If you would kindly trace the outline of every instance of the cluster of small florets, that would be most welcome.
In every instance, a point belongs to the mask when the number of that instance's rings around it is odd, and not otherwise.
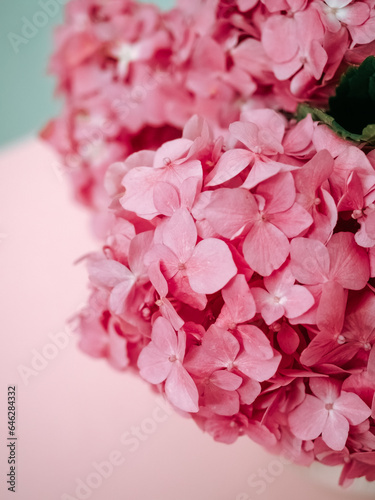
[[[204,120],[193,116],[184,128],[182,138],[168,141],[155,151],[140,151],[109,167],[105,180],[112,198],[112,226],[102,252],[88,256],[88,263],[92,292],[90,303],[80,318],[81,349],[94,356],[104,356],[118,369],[132,368],[164,394],[175,408],[192,416],[201,427],[219,441],[230,443],[243,433],[277,453],[285,453],[302,465],[317,460],[329,464],[344,464],[342,483],[347,484],[355,477],[365,475],[370,481],[375,479],[375,297],[370,278],[375,276],[375,157],[336,137],[326,126],[313,123],[310,116],[296,123],[269,109],[249,110],[230,126],[227,140],[215,135]]]
[[[56,50],[51,62],[51,70],[58,78],[58,92],[67,98],[63,113],[45,128],[43,135],[61,154],[63,167],[70,177],[76,198],[105,218],[108,198],[103,186],[103,177],[110,164],[142,149],[156,149],[166,141],[179,137],[187,120],[195,114],[203,115],[215,132],[226,134],[229,124],[239,119],[243,106],[266,107],[294,112],[298,102],[309,100],[324,105],[348,62],[358,63],[374,51],[375,27],[375,6],[373,1],[327,0],[180,0],[178,7],[168,12],[160,12],[155,6],[136,3],[132,0],[73,0],[67,4],[66,23],[56,32]],[[97,221],[96,232],[101,232]]]
[[[59,92],[67,98],[62,115],[47,126],[42,134],[60,153],[77,198],[93,210],[96,234],[106,235],[103,250],[87,257],[92,291],[87,308],[79,315],[80,347],[92,356],[106,357],[115,368],[137,370],[182,413],[188,414],[217,440],[230,443],[243,433],[270,449],[306,466],[315,460],[331,465],[344,464],[341,483],[348,484],[356,477],[375,478],[375,296],[375,155],[335,136],[326,126],[314,123],[309,115],[298,123],[285,117],[295,113],[298,103],[307,101],[325,107],[348,63],[359,63],[375,50],[375,2],[368,0],[183,0],[169,13],[131,0],[72,0],[67,6],[66,23],[56,32],[56,49],[50,68],[59,78]]]

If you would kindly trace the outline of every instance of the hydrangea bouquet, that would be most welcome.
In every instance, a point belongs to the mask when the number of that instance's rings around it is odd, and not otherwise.
[[[42,134],[60,153],[77,199],[91,208],[95,232],[103,243],[102,250],[87,256],[91,293],[87,307],[79,315],[80,348],[94,357],[105,357],[116,369],[133,369],[165,396],[180,413],[190,416],[219,442],[232,443],[242,434],[304,466],[316,461],[329,465],[343,465],[340,483],[348,486],[357,476],[375,480],[375,58],[375,3],[370,0],[183,0],[169,13],[129,0],[72,0],[67,6],[65,24],[58,29],[51,69],[58,77],[58,90],[66,97],[62,115],[47,125]]]

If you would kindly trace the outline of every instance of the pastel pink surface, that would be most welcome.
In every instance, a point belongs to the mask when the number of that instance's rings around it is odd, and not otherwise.
[[[19,372],[21,365],[30,369],[36,353],[48,352],[46,345],[52,343],[50,336],[64,331],[65,321],[85,302],[87,277],[83,264],[73,265],[74,260],[98,246],[90,237],[87,213],[73,203],[68,194],[65,180],[56,168],[57,160],[48,148],[36,140],[28,140],[0,154],[0,300],[1,362],[2,372],[0,405],[1,463],[2,478],[0,497],[24,500],[77,500],[77,479],[87,484],[88,475],[96,472],[95,465],[108,460],[116,450],[122,465],[117,465],[86,498],[94,500],[250,500],[261,496],[268,500],[299,498],[303,495],[304,500],[319,498],[330,500],[366,498],[349,491],[332,491],[307,480],[310,471],[283,464],[245,437],[230,446],[214,442],[211,437],[202,433],[193,422],[170,411],[140,378],[112,370],[107,363],[89,358],[76,348],[76,338],[70,337],[66,347],[61,349],[25,382]],[[7,434],[7,408],[6,395],[8,385],[17,385],[17,486],[16,495],[7,491],[5,476],[9,469],[5,441]],[[137,426],[141,437],[134,437]]]

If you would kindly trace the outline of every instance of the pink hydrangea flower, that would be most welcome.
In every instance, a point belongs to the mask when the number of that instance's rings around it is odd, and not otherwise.
[[[184,331],[180,330],[177,334],[168,321],[161,317],[155,321],[152,331],[151,341],[142,351],[138,359],[138,366],[142,377],[154,384],[158,384],[165,381],[165,392],[170,402],[180,409],[187,412],[198,412],[198,392],[194,382],[182,364],[184,360],[186,339]]]
[[[69,176],[77,200],[92,209],[94,230],[103,242],[102,251],[87,256],[91,290],[90,302],[78,317],[81,349],[94,357],[104,357],[117,369],[131,368],[160,390],[177,409],[191,414],[199,426],[219,441],[231,443],[244,434],[274,452],[286,454],[305,466],[315,461],[344,465],[340,484],[347,485],[361,474],[373,481],[375,438],[375,351],[373,328],[375,257],[375,155],[340,138],[309,116],[299,122],[288,118],[302,100],[325,108],[339,78],[350,62],[357,64],[372,53],[375,40],[375,9],[370,0],[207,0],[181,1],[169,12],[132,1],[71,0],[66,9],[66,22],[56,32],[56,49],[50,65],[66,103],[60,117],[49,123],[41,135],[62,155],[57,173]]]
[[[340,382],[323,379],[310,379],[310,388],[313,395],[306,394],[304,401],[289,415],[289,422],[293,433],[298,437],[305,440],[314,439],[321,435],[324,442],[332,449],[338,451],[343,449],[347,440],[349,431],[349,424],[354,425],[360,424],[370,416],[371,411],[356,394],[340,391]]]

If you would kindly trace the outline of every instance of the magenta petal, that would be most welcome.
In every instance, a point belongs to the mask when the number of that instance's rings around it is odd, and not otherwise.
[[[307,394],[304,401],[294,410],[290,414],[288,419],[291,430],[296,437],[305,440],[309,440],[317,438],[322,433],[328,417],[328,412],[324,407],[324,403],[315,397]]]
[[[233,260],[232,255],[227,245],[221,240],[214,238],[208,238],[199,242],[195,248],[192,257],[188,260],[186,272],[192,289],[198,293],[202,293],[209,294],[214,293],[222,288],[237,272],[237,268]]]
[[[251,229],[245,239],[243,246],[243,252],[245,259],[253,270],[264,276],[269,276],[272,272],[280,267],[284,263],[288,256],[289,252],[289,242],[286,236],[277,228],[268,222],[258,221]]]
[[[165,385],[165,390],[167,398],[173,405],[182,410],[188,412],[198,412],[199,409],[198,402],[199,397],[197,388],[193,380],[186,370],[178,360],[172,363],[172,368],[167,378]]]
[[[323,430],[322,435],[322,439],[332,450],[339,451],[344,449],[348,437],[349,429],[349,424],[346,418],[336,411],[330,410],[328,413],[328,417]]]
[[[281,328],[277,334],[277,338],[280,348],[287,354],[293,354],[298,347],[300,343],[300,339],[298,335],[295,331],[289,324],[283,323]]]

